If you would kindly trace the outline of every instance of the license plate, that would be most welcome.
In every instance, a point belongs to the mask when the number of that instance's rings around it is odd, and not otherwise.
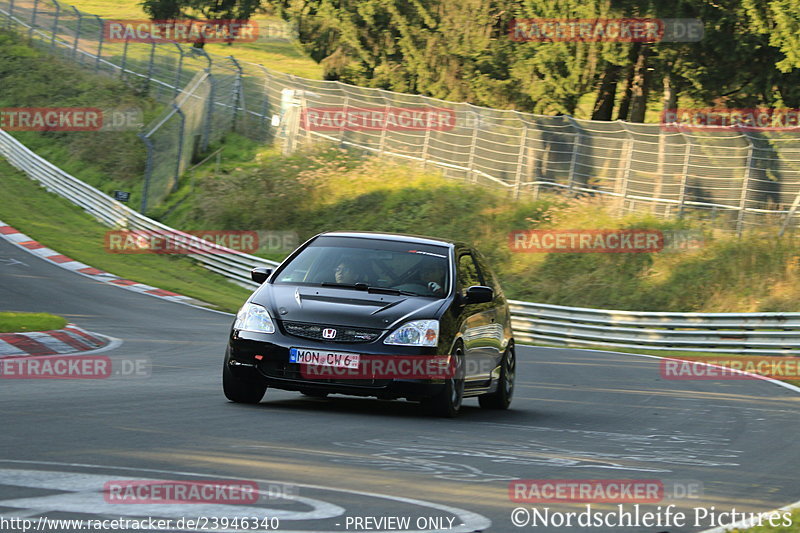
[[[336,352],[298,348],[290,348],[290,354],[289,361],[295,363],[342,368],[359,369],[359,354]]]

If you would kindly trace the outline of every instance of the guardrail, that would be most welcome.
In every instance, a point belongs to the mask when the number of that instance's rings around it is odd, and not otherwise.
[[[800,313],[693,313],[617,311],[567,307],[511,300],[511,306],[513,327],[517,341],[566,346],[597,346],[611,348],[630,348],[660,351],[676,351],[765,355],[800,355]]]
[[[93,187],[70,175],[34,153],[5,131],[0,130],[0,155],[4,156],[12,165],[26,173],[29,177],[43,184],[46,189],[63,197],[82,208],[103,224],[112,227],[118,227],[155,232],[162,235],[178,236],[191,247],[195,246],[204,253],[187,254],[206,268],[224,276],[240,285],[253,289],[259,285],[250,279],[250,270],[256,266],[274,267],[279,263],[211,244],[197,237],[177,230],[144,216]],[[220,253],[205,253],[210,248],[216,249]]]
[[[512,321],[517,341],[566,346],[599,346],[611,348],[632,348],[663,351],[694,351],[698,352],[783,355],[800,355],[800,313],[687,313],[618,311],[568,307],[511,300]],[[188,254],[207,268],[249,289],[259,286],[250,279],[250,270],[256,266],[274,267],[279,263],[207,243],[201,239],[174,229],[142,215],[95,188],[70,175],[34,153],[6,132],[0,130],[0,152],[11,164],[42,184],[49,190],[73,202],[108,226],[150,231],[177,236],[205,251],[211,246],[220,253]]]

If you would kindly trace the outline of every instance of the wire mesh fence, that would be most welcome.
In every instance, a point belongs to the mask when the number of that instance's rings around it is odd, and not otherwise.
[[[176,43],[109,42],[104,37],[104,20],[54,0],[0,0],[0,16],[8,27],[22,28],[38,46],[46,46],[87,67],[123,78],[148,89],[150,94],[171,107],[141,135],[150,150],[147,201],[158,203],[177,182],[177,177],[192,157],[233,130],[261,142],[280,142],[286,152],[322,141],[410,161],[441,170],[446,176],[502,188],[519,197],[557,191],[606,198],[622,213],[645,212],[664,217],[683,216],[711,217],[717,227],[743,230],[749,227],[779,224],[784,230],[800,224],[800,128],[777,131],[750,131],[713,128],[674,131],[655,124],[582,120],[567,116],[546,116],[487,108],[335,82],[304,79]],[[206,114],[196,112],[203,105]]]

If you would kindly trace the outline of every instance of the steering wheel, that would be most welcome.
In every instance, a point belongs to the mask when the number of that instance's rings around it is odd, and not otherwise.
[[[420,283],[404,283],[399,285],[395,285],[394,288],[401,290],[412,292],[423,295],[427,294],[429,290],[426,286]]]

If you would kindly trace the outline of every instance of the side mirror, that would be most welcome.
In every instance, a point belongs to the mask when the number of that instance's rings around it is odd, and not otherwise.
[[[478,285],[467,288],[464,300],[465,304],[475,304],[491,302],[494,298],[494,292],[492,288],[487,286],[476,286]]]
[[[257,283],[262,284],[266,281],[273,271],[273,268],[261,267],[256,267],[251,270],[251,279]]]

